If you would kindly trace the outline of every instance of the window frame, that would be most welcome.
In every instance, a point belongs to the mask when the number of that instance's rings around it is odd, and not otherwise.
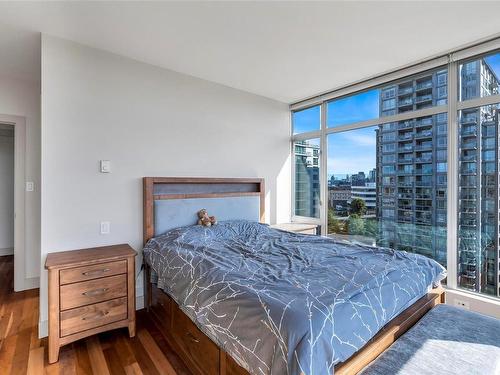
[[[448,186],[446,195],[447,207],[446,211],[447,221],[447,288],[472,297],[499,303],[500,294],[497,290],[497,297],[466,290],[458,287],[457,267],[458,255],[458,214],[459,138],[458,114],[461,110],[489,105],[500,104],[500,94],[459,101],[458,93],[460,89],[458,76],[460,64],[476,60],[500,51],[500,38],[492,38],[481,43],[477,43],[457,49],[390,72],[383,73],[324,94],[290,105],[290,111],[300,110],[320,104],[321,125],[318,131],[292,135],[291,141],[320,138],[320,219],[295,216],[295,163],[291,162],[292,168],[291,220],[299,222],[313,222],[320,225],[322,236],[327,234],[328,203],[327,172],[327,135],[416,118],[435,115],[446,112],[448,117],[447,126],[447,170],[446,177]],[[390,85],[434,71],[447,69],[447,104],[410,111],[394,115],[332,127],[327,127],[327,106],[330,101]],[[292,160],[295,160],[294,148],[292,146]]]

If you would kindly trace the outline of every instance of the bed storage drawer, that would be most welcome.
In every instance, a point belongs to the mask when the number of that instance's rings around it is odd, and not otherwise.
[[[60,306],[61,310],[67,310],[73,308],[104,301],[126,296],[127,294],[127,275],[123,274],[109,277],[61,286],[60,297]]]
[[[165,329],[170,330],[172,325],[172,307],[175,302],[164,292],[157,288],[152,288],[152,300],[151,309],[153,313],[157,316],[158,321]]]
[[[127,260],[120,260],[120,261],[90,265],[79,267],[60,270],[60,284],[62,285],[77,282],[100,278],[114,275],[127,273]]]
[[[219,374],[219,349],[216,344],[211,341],[206,335],[202,333],[190,319],[175,304],[173,315],[173,323],[172,332],[177,342],[186,356],[193,364],[197,366],[200,373],[207,374]]]
[[[91,305],[60,312],[61,330],[61,337],[63,337],[78,332],[101,326],[118,321],[123,320],[127,318],[127,297],[116,299]]]

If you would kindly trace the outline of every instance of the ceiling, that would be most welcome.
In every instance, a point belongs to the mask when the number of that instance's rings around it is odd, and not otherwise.
[[[54,2],[46,3],[0,2],[0,74],[39,81],[39,31],[166,68],[288,103],[293,102],[426,57],[499,32],[500,2],[375,2],[204,2]]]

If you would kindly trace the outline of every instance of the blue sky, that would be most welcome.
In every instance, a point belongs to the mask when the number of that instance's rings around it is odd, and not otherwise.
[[[499,79],[500,79],[500,53],[497,53],[497,54],[486,57],[485,60],[490,66],[496,74]]]
[[[366,120],[374,119],[379,117],[379,94],[380,90],[372,90],[327,103],[327,109],[328,114],[327,127],[333,127]]]
[[[328,135],[328,157],[327,172],[329,177],[334,173],[336,176],[356,173],[362,170],[366,174],[376,166],[376,126],[367,128],[332,134]]]
[[[302,133],[310,131],[319,130],[320,128],[320,106],[313,107],[293,113],[292,117],[293,127],[294,125],[293,133],[295,134]]]

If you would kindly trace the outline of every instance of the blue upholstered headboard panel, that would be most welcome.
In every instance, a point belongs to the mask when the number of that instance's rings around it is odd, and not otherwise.
[[[237,196],[235,197],[201,198],[173,199],[159,200],[154,200],[154,235],[157,236],[162,234],[169,230],[179,227],[196,224],[197,220],[197,212],[203,208],[207,209],[208,213],[217,217],[217,221],[242,219],[245,220],[259,221],[260,217],[260,196]]]

